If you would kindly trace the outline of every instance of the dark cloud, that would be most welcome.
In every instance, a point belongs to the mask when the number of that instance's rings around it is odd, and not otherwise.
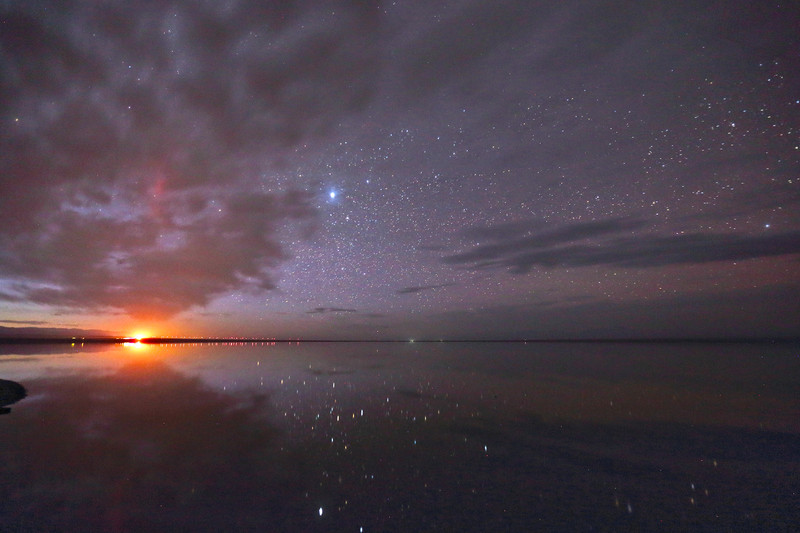
[[[0,323],[15,324],[37,326],[46,325],[50,323],[46,321],[36,320],[18,320],[4,319],[0,319]]]
[[[495,243],[476,246],[465,252],[444,257],[443,262],[450,264],[464,264],[471,268],[506,268],[515,273],[526,273],[535,267],[554,268],[604,265],[628,268],[644,268],[680,264],[696,264],[720,261],[732,261],[800,253],[800,231],[765,233],[753,235],[698,233],[690,233],[675,235],[640,234],[632,235],[631,231],[644,227],[644,221],[628,219],[613,219],[567,225],[518,237],[523,227],[500,230]],[[486,227],[477,230],[486,233]]]
[[[4,97],[10,123],[19,118],[16,129],[5,128],[3,140],[21,149],[15,170],[26,175],[37,169],[30,157],[43,150],[64,160],[55,174],[76,178],[90,170],[110,170],[101,163],[124,160],[128,165],[142,158],[163,157],[178,165],[187,174],[179,177],[195,182],[228,172],[226,168],[206,168],[202,175],[194,175],[205,163],[236,149],[238,158],[287,146],[320,133],[345,113],[364,105],[371,94],[378,47],[370,46],[377,35],[377,10],[369,3],[333,2],[328,10],[317,9],[310,3],[302,7],[266,8],[254,1],[222,6],[212,3],[154,2],[132,6],[83,2],[35,2],[7,5],[2,12],[4,20],[2,68]]]
[[[177,191],[156,194],[145,210],[126,221],[106,217],[102,212],[88,213],[66,209],[46,218],[42,230],[16,235],[0,260],[1,272],[19,281],[11,286],[15,296],[36,303],[77,308],[118,308],[138,317],[165,317],[195,306],[204,306],[215,296],[235,289],[257,291],[273,289],[275,285],[271,270],[287,257],[279,240],[279,227],[287,222],[309,220],[312,216],[307,195],[300,193],[278,195],[256,194],[230,194],[218,200],[195,205],[189,195]]]
[[[217,3],[147,2],[136,4],[43,1],[5,4],[0,8],[0,99],[4,102],[0,116],[0,210],[4,214],[0,234],[0,275],[8,281],[0,293],[5,301],[22,301],[74,308],[116,307],[138,316],[164,317],[209,302],[215,295],[234,289],[269,289],[275,286],[269,270],[288,257],[279,234],[292,221],[311,221],[310,196],[302,192],[263,193],[262,177],[272,172],[283,156],[301,141],[323,136],[331,125],[367,104],[373,91],[379,48],[373,45],[379,29],[376,5],[369,2],[335,2],[317,10],[314,3],[265,6],[261,2]]]
[[[451,283],[447,283],[445,284],[430,285],[420,286],[412,286],[403,288],[396,291],[397,294],[413,294],[418,293],[424,291],[447,287],[455,285]]]
[[[317,314],[340,313],[358,313],[358,310],[354,309],[347,308],[329,307],[318,307],[305,312],[308,314]]]
[[[492,70],[492,62],[510,52],[515,53],[532,72],[563,73],[603,61],[636,37],[654,14],[653,6],[618,1],[601,3],[564,4],[541,2],[533,3],[522,0],[505,0],[489,3],[473,0],[458,3],[445,9],[420,5],[414,7],[422,12],[431,11],[427,24],[414,30],[407,44],[408,56],[400,63],[408,89],[413,96],[452,85],[456,92],[475,92],[485,83],[486,69]],[[513,76],[507,71],[497,71],[505,79]],[[558,35],[569,35],[569,39],[560,39]]]
[[[40,326],[24,327],[10,327],[0,326],[0,338],[10,338],[14,339],[25,338],[58,338],[81,337],[102,337],[113,336],[112,332],[100,330],[90,330],[71,327],[44,327]],[[30,324],[31,322],[18,321],[19,323]],[[4,323],[15,323],[12,321],[1,321]],[[42,322],[42,324],[47,324],[47,322]]]

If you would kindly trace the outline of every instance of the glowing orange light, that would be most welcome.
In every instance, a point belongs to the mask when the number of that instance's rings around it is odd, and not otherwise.
[[[146,338],[150,335],[146,332],[137,332],[133,334],[130,338],[134,339],[138,342],[145,338]]]
[[[146,350],[150,347],[146,344],[141,342],[137,339],[130,342],[124,342],[123,345],[126,348],[132,349],[136,352],[141,352]]]

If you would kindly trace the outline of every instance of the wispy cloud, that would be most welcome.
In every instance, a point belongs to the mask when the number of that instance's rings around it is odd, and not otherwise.
[[[0,323],[12,324],[27,325],[35,326],[48,325],[51,323],[46,321],[32,320],[20,320],[4,319],[0,319]]]
[[[403,288],[396,291],[397,294],[415,294],[421,292],[426,291],[452,286],[455,284],[451,283],[446,283],[444,284],[429,285],[417,286],[412,286]]]
[[[661,235],[654,233],[630,233],[645,226],[644,221],[629,219],[612,219],[602,221],[565,225],[533,232],[525,230],[526,236],[520,236],[523,227],[497,232],[495,242],[477,245],[467,251],[442,257],[445,263],[465,265],[474,269],[506,268],[515,273],[526,273],[535,267],[552,268],[606,265],[633,268],[645,268],[679,264],[696,264],[720,261],[732,261],[800,253],[800,231],[751,234],[690,233],[674,235]]]
[[[349,308],[329,307],[317,307],[306,312],[306,314],[317,314],[340,313],[358,313],[358,310]]]

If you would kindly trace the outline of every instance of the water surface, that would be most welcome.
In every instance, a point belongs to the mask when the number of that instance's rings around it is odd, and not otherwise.
[[[96,530],[100,531],[183,530],[455,531],[604,530],[790,530],[800,522],[800,358],[797,344],[683,344],[313,343],[309,344],[32,346],[0,346],[0,378],[21,384],[28,394],[0,415],[0,514],[4,530]]]

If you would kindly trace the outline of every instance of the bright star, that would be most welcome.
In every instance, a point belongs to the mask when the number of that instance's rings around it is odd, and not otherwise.
[[[329,194],[329,196],[331,199],[335,199],[336,195],[336,193],[335,191],[331,191]]]

